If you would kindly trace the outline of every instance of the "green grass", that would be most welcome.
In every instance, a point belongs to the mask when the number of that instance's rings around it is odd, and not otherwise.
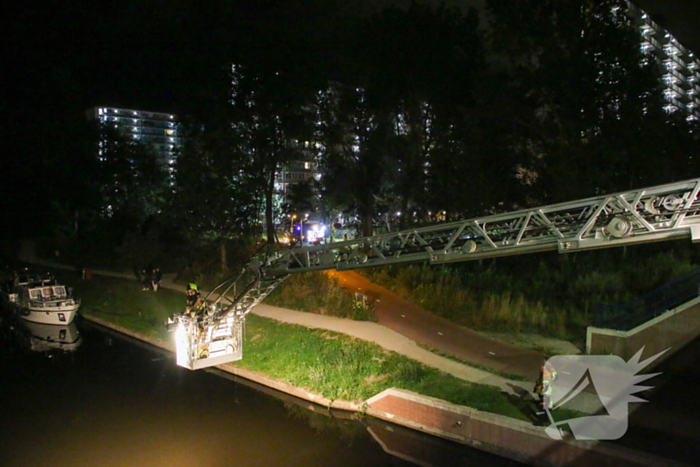
[[[341,399],[361,402],[386,389],[394,387],[408,390],[454,403],[516,418],[523,418],[520,413],[496,387],[466,382],[395,353],[386,351],[378,345],[341,334],[318,329],[310,329],[300,326],[284,324],[250,314],[247,320],[247,341],[244,345],[244,359],[236,364],[242,367],[254,370],[322,395],[332,400]]]
[[[520,403],[493,386],[469,383],[392,352],[388,352],[378,345],[342,334],[281,323],[251,314],[247,316],[243,358],[237,365],[261,373],[334,400],[339,399],[361,402],[390,387],[401,388],[461,405],[522,420],[527,420]],[[156,338],[166,340],[171,338],[162,323],[169,315],[183,308],[185,299],[181,293],[163,289],[155,293],[142,291],[136,281],[96,276],[89,282],[70,277],[67,281],[82,298],[81,314],[88,316],[94,316]]]
[[[93,276],[93,280],[67,279],[67,284],[74,287],[74,293],[82,299],[80,313],[84,316],[93,316],[158,339],[167,340],[171,339],[164,324],[165,320],[174,313],[184,311],[185,301],[185,294],[165,289],[161,289],[156,292],[150,291],[142,291],[139,283],[134,280],[130,280],[99,276]],[[62,274],[57,272],[58,277],[63,279]]]

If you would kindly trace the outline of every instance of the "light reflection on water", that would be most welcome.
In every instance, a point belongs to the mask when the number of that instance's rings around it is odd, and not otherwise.
[[[4,316],[0,344],[0,440],[0,465],[5,466],[256,466],[409,466],[420,457],[420,465],[515,465],[507,460],[372,419],[358,420],[346,413],[329,413],[323,408],[308,409],[309,404],[218,372],[190,371],[176,366],[172,358],[154,349],[118,338],[82,321],[77,324],[83,337],[81,345],[66,351],[31,352],[16,339],[16,329]],[[373,436],[381,437],[383,432],[405,439],[411,456],[387,454]]]

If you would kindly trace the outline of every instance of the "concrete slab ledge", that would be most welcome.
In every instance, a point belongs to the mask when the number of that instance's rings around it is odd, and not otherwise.
[[[660,352],[668,351],[650,365],[650,369],[657,366],[694,339],[700,334],[700,296],[654,318],[628,331],[590,327],[587,330],[586,353],[592,355],[616,355],[627,361],[641,349],[645,349],[641,358],[647,358]]]
[[[535,426],[530,423],[495,414],[488,413],[392,387],[369,399],[367,411],[368,415],[464,444],[504,457],[536,466],[591,466],[601,467],[636,466],[659,467],[683,464],[606,442],[592,441],[560,441],[549,438],[542,427]]]

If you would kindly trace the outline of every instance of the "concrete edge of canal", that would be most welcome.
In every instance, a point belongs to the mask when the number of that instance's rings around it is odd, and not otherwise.
[[[442,400],[395,388],[388,389],[360,404],[342,400],[332,400],[271,378],[265,375],[230,364],[224,364],[215,368],[309,402],[332,409],[361,413],[399,425],[463,444],[520,462],[538,466],[594,466],[599,467],[624,465],[629,466],[658,466],[685,465],[647,453],[633,450],[613,444],[594,441],[560,441],[549,438],[541,427],[534,426],[530,423],[449,403]],[[86,320],[167,351],[174,352],[174,344],[123,327],[95,317],[84,317]]]

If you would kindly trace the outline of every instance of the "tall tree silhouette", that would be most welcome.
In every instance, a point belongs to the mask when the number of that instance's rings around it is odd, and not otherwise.
[[[663,114],[658,69],[652,59],[641,54],[639,36],[626,13],[626,3],[619,0],[534,1],[488,0],[487,5],[492,32],[491,37],[494,50],[502,55],[509,71],[509,86],[503,90],[508,94],[508,118],[515,122],[509,129],[512,150],[519,155],[523,177],[530,180],[536,202],[562,201],[605,191],[613,191],[660,181],[670,181],[669,167],[687,167],[687,157],[680,154],[667,154],[672,160],[668,167],[650,168],[659,162],[658,144],[659,128],[667,128],[668,116]],[[688,130],[684,140],[690,143]],[[661,172],[665,180],[658,180]]]

